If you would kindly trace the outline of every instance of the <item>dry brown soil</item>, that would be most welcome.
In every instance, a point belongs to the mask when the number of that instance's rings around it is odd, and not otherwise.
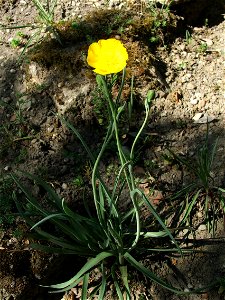
[[[135,129],[139,126],[143,117],[143,102],[149,89],[156,90],[156,97],[152,105],[149,121],[145,130],[146,136],[142,161],[137,164],[135,172],[143,184],[142,188],[153,188],[159,196],[152,199],[162,206],[166,195],[174,193],[192,180],[197,180],[186,169],[172,164],[166,159],[169,147],[176,153],[193,160],[205,139],[207,123],[209,120],[209,140],[212,145],[219,138],[215,161],[211,175],[216,186],[225,187],[225,126],[225,91],[224,56],[225,24],[224,17],[225,7],[223,1],[209,2],[196,0],[170,8],[175,13],[167,22],[166,30],[157,32],[158,46],[146,43],[145,22],[139,28],[140,37],[129,25],[121,24],[130,29],[120,34],[111,27],[107,35],[122,39],[129,52],[131,59],[128,65],[128,79],[131,74],[135,75],[134,91],[137,108],[135,120]],[[9,181],[8,174],[19,169],[40,175],[46,180],[69,202],[78,206],[82,199],[82,191],[90,186],[90,172],[88,161],[76,139],[60,122],[56,113],[65,115],[81,132],[94,152],[100,144],[103,130],[101,117],[93,108],[93,91],[95,87],[95,79],[85,60],[90,39],[75,41],[64,22],[66,44],[62,47],[51,41],[44,42],[18,65],[17,59],[22,50],[22,46],[12,48],[12,40],[19,39],[23,45],[35,29],[4,30],[0,32],[0,165],[0,201],[9,201],[13,188],[18,194],[18,189]],[[29,237],[19,235],[20,232],[28,232],[27,227],[20,218],[15,218],[12,224],[2,217],[2,224],[0,234],[0,300],[25,299],[80,299],[80,290],[76,289],[65,295],[49,295],[45,289],[39,287],[39,283],[49,284],[65,280],[79,268],[81,262],[73,258],[64,259],[30,250],[29,245]],[[219,220],[216,239],[211,239],[202,220],[203,214],[200,208],[197,217],[196,238],[203,241],[200,248],[211,252],[206,254],[198,253],[181,258],[144,260],[145,264],[176,287],[184,289],[193,289],[209,285],[214,279],[225,274],[224,220]],[[94,39],[101,38],[101,24],[112,24],[115,12],[111,20],[110,11],[104,13],[100,11],[110,5],[116,8],[125,9],[124,16],[140,16],[144,10],[144,1],[134,1],[127,6],[120,1],[78,1],[62,0],[58,3],[56,9],[56,20],[78,20],[89,14],[85,22],[92,27]],[[218,288],[200,295],[192,295],[179,297],[159,288],[134,272],[132,283],[134,299],[175,300],[179,299],[202,300],[207,299],[211,300],[224,299],[218,292]],[[31,23],[38,17],[32,1],[1,0],[0,4],[1,24],[26,24]],[[113,155],[104,162],[102,167],[107,173],[113,166],[115,159]],[[74,185],[74,180],[79,175],[83,176],[84,186]],[[129,82],[127,82],[124,98],[129,94]],[[91,17],[89,12],[97,8],[98,13]],[[42,193],[38,188],[32,187],[37,196]],[[116,299],[112,291],[108,294],[108,299]],[[0,207],[2,216],[8,211]],[[26,33],[21,37],[17,32]],[[13,204],[10,209],[15,212]]]

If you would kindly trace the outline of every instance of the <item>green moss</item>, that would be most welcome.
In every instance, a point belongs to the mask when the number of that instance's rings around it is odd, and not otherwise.
[[[157,18],[146,11],[139,15],[135,11],[111,10],[98,10],[91,13],[82,20],[76,19],[68,21],[62,21],[53,25],[59,36],[63,46],[62,46],[55,40],[48,38],[46,39],[35,47],[29,52],[29,58],[34,61],[41,63],[48,67],[55,65],[64,69],[69,69],[73,70],[75,69],[79,72],[82,68],[86,66],[85,58],[81,53],[86,53],[89,45],[96,40],[114,37],[120,38],[130,51],[128,60],[134,64],[136,57],[141,57],[143,53],[140,53],[142,46],[144,47],[145,57],[149,49],[146,50],[150,44],[151,38],[153,34],[157,37],[162,35],[162,31],[168,32],[168,26],[175,26],[175,20],[172,14],[166,14],[167,19],[165,21],[165,17],[163,14],[163,20],[157,20],[157,24],[163,24],[163,26],[155,26]],[[162,37],[156,40],[161,41]]]

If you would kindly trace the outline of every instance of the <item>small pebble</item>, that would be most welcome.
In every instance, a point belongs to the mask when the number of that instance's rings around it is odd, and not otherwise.
[[[206,103],[207,102],[203,99],[201,99],[198,104],[198,108],[200,109],[204,107]]]
[[[194,90],[196,87],[194,83],[190,82],[188,82],[186,86],[187,89],[190,90]]]
[[[64,184],[63,182],[62,187],[65,191],[68,187],[69,186],[65,183]]]
[[[202,212],[198,211],[200,212],[197,212],[197,216],[200,220],[203,216]]]
[[[194,117],[192,118],[194,121],[198,121],[202,116],[202,113],[196,113]]]
[[[205,224],[201,224],[198,229],[200,231],[205,231],[206,229],[206,225]]]
[[[63,82],[59,82],[57,86],[60,88],[63,86]]]
[[[196,105],[198,103],[198,99],[193,97],[190,99],[190,103],[193,105]]]
[[[47,128],[48,133],[51,133],[54,129],[54,125],[52,125]]]

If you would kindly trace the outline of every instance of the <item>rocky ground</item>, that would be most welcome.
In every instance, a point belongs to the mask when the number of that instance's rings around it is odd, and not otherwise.
[[[112,26],[106,27],[114,22],[118,12],[114,13],[112,9],[124,9],[123,19],[144,14],[146,1],[73,1],[63,0],[58,3],[55,10],[56,21],[65,20],[59,26],[66,46],[60,48],[55,42],[44,42],[19,64],[17,60],[26,42],[36,29],[5,29],[1,31],[0,50],[0,144],[0,219],[2,224],[0,234],[0,299],[80,299],[80,289],[71,291],[68,295],[50,295],[38,286],[41,280],[48,284],[68,277],[78,266],[78,262],[64,261],[29,249],[29,238],[21,236],[21,232],[27,231],[25,224],[19,218],[11,220],[6,214],[15,209],[11,201],[13,185],[8,176],[11,171],[24,170],[40,175],[46,180],[64,197],[70,202],[82,200],[80,194],[90,183],[90,170],[88,162],[76,140],[59,122],[56,113],[64,115],[79,128],[93,149],[100,143],[104,117],[94,109],[94,98],[95,79],[85,61],[90,35],[88,31],[85,42],[77,35],[78,42],[73,41],[74,36],[69,32],[66,21],[73,19],[75,25],[83,20],[92,27],[92,38],[101,38],[101,23],[108,35],[122,39],[130,55],[130,61],[127,66],[128,80],[132,73],[135,77],[134,87],[135,99],[140,119],[143,115],[142,104],[148,90],[153,88],[157,93],[152,105],[150,117],[145,132],[143,160],[136,166],[136,172],[144,189],[154,188],[157,196],[152,197],[156,205],[162,205],[166,195],[174,193],[195,179],[190,172],[171,163],[171,155],[168,149],[192,161],[196,158],[199,149],[205,142],[208,122],[208,136],[211,147],[219,139],[211,175],[216,186],[225,187],[225,152],[224,145],[225,87],[224,61],[225,53],[224,44],[225,36],[224,5],[222,1],[217,1],[212,6],[206,1],[186,1],[171,7],[172,17],[165,11],[151,3],[151,11],[157,13],[161,21],[166,20],[165,29],[147,31],[149,44],[146,43],[146,17],[140,22],[138,18],[135,26],[122,22],[120,32]],[[183,289],[190,289],[205,286],[218,276],[223,276],[225,270],[224,233],[223,220],[220,218],[216,235],[217,239],[210,239],[204,247],[210,254],[197,254],[182,258],[174,258],[168,268],[168,262],[160,261],[154,262],[153,270],[174,285]],[[133,280],[134,299],[176,300],[181,299],[199,300],[208,299],[212,300],[224,299],[217,289],[203,294],[178,297],[160,289],[135,273]],[[0,10],[2,17],[0,24],[32,24],[38,15],[31,1],[2,1],[0,3]],[[205,224],[201,222],[203,213],[200,209],[198,216],[196,236],[203,241],[209,237]],[[106,171],[113,167],[114,157],[102,167]],[[66,274],[61,274],[57,268],[63,264]],[[76,181],[81,175],[83,183],[79,186]],[[41,192],[37,187],[33,192],[37,195]],[[107,299],[115,299],[110,293]],[[129,140],[129,131],[124,138]],[[129,94],[129,80],[126,85]],[[140,123],[137,117],[135,127]],[[48,268],[54,260],[54,267]],[[146,260],[146,266],[152,261]],[[106,8],[107,12],[100,12]]]

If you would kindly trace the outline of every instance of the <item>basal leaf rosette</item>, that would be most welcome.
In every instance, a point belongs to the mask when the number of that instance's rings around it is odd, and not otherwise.
[[[111,39],[103,40],[103,39],[91,44],[89,47],[87,61],[90,66],[94,68],[94,72],[101,75],[105,75],[110,74],[117,73],[123,70],[126,65],[128,58],[128,54],[126,49],[122,43],[118,40],[113,38],[109,38]]]

